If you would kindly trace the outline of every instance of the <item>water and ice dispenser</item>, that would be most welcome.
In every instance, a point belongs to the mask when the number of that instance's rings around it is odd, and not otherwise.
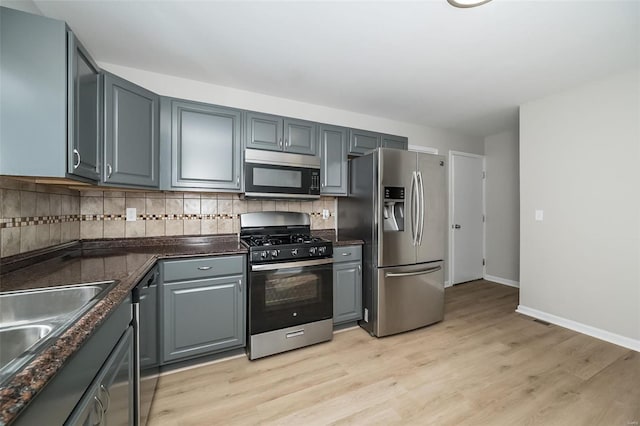
[[[405,207],[405,191],[404,187],[384,187],[384,202],[383,206],[384,228],[384,232],[399,232],[404,231]]]

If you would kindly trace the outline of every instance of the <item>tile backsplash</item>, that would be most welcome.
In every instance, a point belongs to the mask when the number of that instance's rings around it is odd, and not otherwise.
[[[324,197],[316,201],[301,201],[243,200],[238,194],[177,192],[162,191],[142,192],[107,190],[90,187],[77,190],[55,185],[42,185],[25,182],[6,177],[0,177],[0,227],[1,247],[0,256],[4,257],[79,239],[143,237],[185,235],[205,235],[235,233],[239,232],[239,215],[246,212],[269,211],[297,211],[311,214],[311,229],[335,229],[336,198]],[[136,208],[136,221],[126,221],[126,208]],[[323,210],[328,210],[330,216],[325,219],[322,215]]]

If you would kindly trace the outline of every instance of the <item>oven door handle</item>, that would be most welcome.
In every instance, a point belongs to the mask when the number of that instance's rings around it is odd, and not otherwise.
[[[281,269],[294,268],[331,264],[333,263],[333,258],[325,258],[323,259],[305,260],[289,262],[263,264],[251,265],[251,271],[265,271]]]

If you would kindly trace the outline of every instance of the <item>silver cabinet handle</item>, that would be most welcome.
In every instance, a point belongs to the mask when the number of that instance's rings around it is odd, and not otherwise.
[[[285,139],[285,145],[286,147],[290,146],[288,139]]]
[[[342,252],[342,256],[349,256],[353,253],[350,252],[346,253],[347,252],[343,253]]]
[[[205,271],[212,269],[212,267],[210,266],[201,266],[196,269],[200,270]]]
[[[104,418],[104,407],[102,403],[98,397],[94,395],[94,401],[97,403],[99,416],[97,423],[94,423],[94,426],[98,426],[101,425]]]
[[[105,384],[101,384],[99,389],[105,393],[107,397],[106,402],[104,409],[104,412],[108,411],[108,410],[110,406],[110,401],[111,399],[109,390],[103,385]]]
[[[239,291],[242,292],[242,280],[238,280]]]
[[[441,265],[436,267],[430,268],[423,270],[413,272],[397,273],[393,273],[389,272],[385,273],[385,277],[405,277],[414,276],[432,273],[437,271],[441,269]]]
[[[236,184],[239,185],[240,183],[240,176],[237,176],[236,180]]]
[[[279,138],[279,142],[278,143],[279,147],[282,147],[282,138]]]
[[[360,265],[358,265],[358,273],[360,274],[362,270],[362,266]]]
[[[74,148],[73,151],[73,153],[76,157],[77,155],[77,161],[78,162],[74,163],[73,168],[76,169],[78,168],[81,162],[81,158],[80,154],[78,150]]]
[[[111,164],[107,164],[106,167],[107,165],[107,178],[110,178],[112,175],[112,170],[113,172]]]

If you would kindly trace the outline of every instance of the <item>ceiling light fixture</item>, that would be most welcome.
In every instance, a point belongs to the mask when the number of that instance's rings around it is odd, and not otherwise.
[[[487,3],[491,1],[492,0],[447,0],[447,2],[451,5],[455,7],[462,8],[470,8],[479,6]]]

